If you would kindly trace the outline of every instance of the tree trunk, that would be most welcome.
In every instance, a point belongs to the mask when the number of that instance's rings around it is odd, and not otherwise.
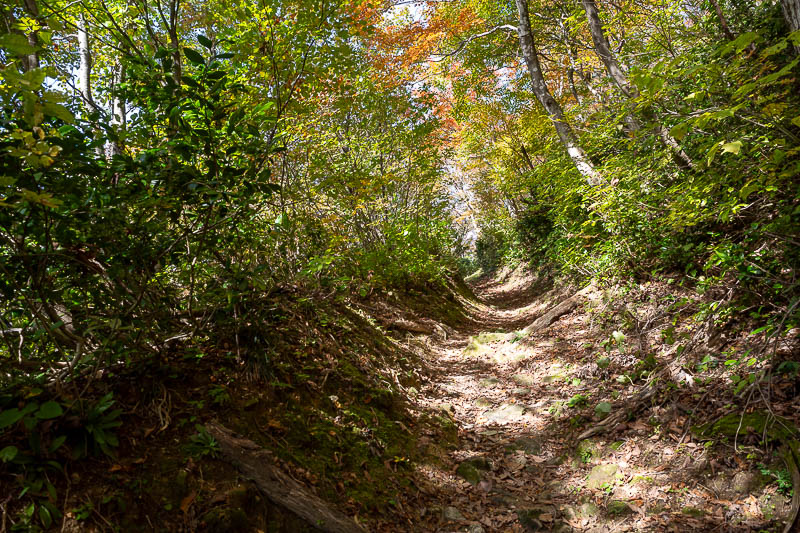
[[[77,22],[77,34],[79,49],[79,57],[80,61],[78,74],[79,90],[84,102],[87,113],[95,109],[95,104],[92,96],[91,83],[91,75],[92,61],[87,22],[85,17],[82,13]]]
[[[595,0],[582,0],[589,24],[590,31],[597,55],[599,56],[609,75],[620,90],[625,96],[631,97],[633,90],[630,85],[625,74],[619,65],[614,54],[610,49],[610,45],[605,35],[596,5]]]
[[[781,0],[784,15],[789,27],[792,32],[796,31],[800,29],[800,0]]]
[[[612,51],[608,40],[604,32],[597,8],[595,0],[581,0],[585,10],[596,53],[603,63],[609,75],[622,94],[629,99],[636,99],[640,95],[635,86],[631,85]],[[676,163],[681,167],[687,169],[695,169],[694,164],[691,158],[681,148],[679,144],[670,134],[668,129],[659,123],[658,119],[652,111],[646,111],[645,118],[656,123],[652,130],[659,140],[671,153]],[[636,131],[641,128],[635,117],[628,115],[625,120],[631,130]]]
[[[91,78],[92,60],[89,30],[85,15],[82,13],[77,21],[77,36],[79,48],[79,64],[78,79],[79,91],[83,101],[86,116],[99,109],[93,98],[91,84]],[[95,147],[96,154],[101,157],[104,155],[102,147]]]
[[[111,104],[111,109],[112,113],[111,122],[118,136],[124,129],[126,124],[126,115],[125,102],[118,93],[120,84],[124,81],[124,66],[122,62],[122,57],[113,74],[113,94]],[[109,143],[107,150],[107,154],[109,158],[122,154],[122,146],[119,139]]]
[[[800,30],[800,0],[781,0],[782,9],[783,9],[784,16],[791,32]],[[800,45],[794,45],[795,53],[800,54]]]
[[[169,35],[170,39],[170,43],[173,49],[173,78],[178,88],[180,88],[182,81],[182,65],[177,25],[178,23],[179,0],[172,0],[169,7],[170,11]]]
[[[536,167],[535,166],[527,150],[526,149],[524,142],[520,142],[521,153],[523,157],[523,158],[529,167],[531,171],[534,171]]]
[[[26,71],[27,71],[39,68],[39,61],[38,52],[34,52],[24,57],[23,64]],[[39,14],[38,4],[37,4],[36,0],[24,0],[24,6],[25,10],[30,17],[38,20]],[[26,37],[30,45],[38,48],[39,44],[37,31],[31,31]]]
[[[527,4],[527,0],[515,0],[519,16],[518,34],[520,42],[521,52],[526,62],[535,95],[549,116],[564,147],[578,170],[591,186],[597,186],[602,182],[602,178],[595,169],[582,147],[572,129],[566,121],[561,107],[551,94],[545,82],[532,34]]]
[[[208,432],[218,441],[221,455],[240,470],[243,476],[253,481],[264,494],[274,503],[291,511],[308,524],[315,530],[330,533],[364,533],[364,529],[351,518],[330,506],[310,490],[288,475],[276,466],[273,454],[247,439],[235,436],[231,431],[214,420],[206,425]]]
[[[112,123],[123,128],[126,124],[126,113],[125,102],[121,96],[117,93],[113,95],[112,106]],[[125,80],[124,66],[119,63],[118,68],[114,74],[114,87],[116,91],[120,91],[120,86]]]
[[[717,0],[710,0],[710,1],[714,8],[721,26],[723,32],[725,36],[728,40],[734,40],[735,36],[731,30],[726,18]]]

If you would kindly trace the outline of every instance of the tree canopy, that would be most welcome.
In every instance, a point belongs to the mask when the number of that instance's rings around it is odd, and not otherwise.
[[[609,282],[678,274],[701,293],[722,291],[729,313],[753,313],[761,333],[780,336],[798,326],[800,243],[800,2],[796,0],[470,0],[399,2],[376,0],[205,0],[10,0],[0,10],[0,436],[28,418],[31,456],[48,457],[65,441],[38,442],[33,427],[71,410],[90,412],[82,402],[93,379],[191,348],[217,346],[236,364],[246,365],[245,346],[268,334],[253,329],[278,319],[277,297],[333,302],[447,286],[453,278],[523,262],[569,280]],[[41,497],[36,524],[46,529],[58,512],[54,498]],[[98,421],[112,412],[113,395],[93,400]],[[118,443],[92,430],[100,453],[112,454]],[[93,453],[87,440],[82,448],[72,443],[75,458]],[[10,448],[3,449],[0,460],[13,464]],[[109,436],[120,413],[106,420]],[[35,406],[23,399],[43,396]]]

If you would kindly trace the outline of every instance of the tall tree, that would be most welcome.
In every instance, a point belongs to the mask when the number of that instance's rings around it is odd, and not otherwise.
[[[800,30],[800,0],[781,0],[781,3],[785,18],[791,31],[795,31]]]
[[[519,18],[519,24],[517,29],[520,43],[521,52],[527,66],[533,89],[535,95],[547,113],[555,128],[561,142],[578,170],[590,185],[597,186],[602,182],[602,178],[596,170],[579,142],[577,137],[566,119],[559,103],[554,99],[547,86],[542,70],[532,32],[528,9],[527,0],[515,0]]]
[[[77,21],[77,36],[79,48],[79,64],[78,77],[79,89],[85,109],[89,112],[93,111],[95,107],[95,103],[92,95],[91,80],[92,59],[91,52],[91,47],[89,37],[89,30],[86,19],[85,14],[82,12]]]
[[[38,51],[34,51],[26,55],[23,61],[23,64],[26,70],[30,70],[39,68],[39,58]],[[24,8],[27,13],[32,19],[37,20],[40,14],[38,5],[36,0],[24,0]],[[39,47],[38,31],[33,28],[26,36],[29,44],[35,48]]]
[[[636,99],[639,95],[637,88],[630,83],[611,49],[609,42],[604,31],[595,0],[582,0],[594,46],[596,53],[604,65],[609,76],[624,96],[630,99]],[[674,159],[679,166],[690,169],[694,168],[693,161],[680,146],[678,142],[670,135],[669,131],[659,120],[651,110],[646,110],[645,119],[654,123],[652,131],[663,145],[671,152]],[[630,116],[625,120],[634,130],[638,130],[640,126],[634,117]]]
[[[728,40],[733,40],[736,38],[730,27],[728,23],[727,18],[721,8],[717,0],[709,0],[714,8],[716,14],[723,32]]]
[[[782,9],[789,28],[792,32],[800,30],[800,0],[781,0]],[[796,44],[794,47],[796,53],[800,54],[800,44]]]

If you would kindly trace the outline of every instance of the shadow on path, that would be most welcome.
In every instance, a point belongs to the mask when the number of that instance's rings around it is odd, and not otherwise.
[[[485,279],[474,286],[479,302],[471,304],[468,323],[446,339],[427,339],[432,380],[420,391],[417,403],[420,411],[438,413],[442,425],[452,424],[458,433],[458,441],[447,442],[432,434],[419,440],[430,461],[417,467],[418,519],[413,531],[523,532],[528,531],[728,531],[777,530],[781,524],[765,514],[763,505],[752,495],[734,492],[733,471],[687,435],[688,419],[670,405],[657,405],[615,428],[611,435],[577,443],[576,436],[601,419],[595,407],[602,402],[614,402],[609,381],[615,368],[600,368],[596,362],[598,348],[604,339],[590,328],[588,315],[579,307],[536,335],[523,339],[518,332],[568,294],[558,294],[546,281],[515,274],[502,283]]]

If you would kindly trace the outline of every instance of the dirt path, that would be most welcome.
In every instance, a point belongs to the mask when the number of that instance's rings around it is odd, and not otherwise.
[[[717,452],[693,439],[684,407],[667,401],[654,401],[643,414],[617,426],[611,434],[577,443],[576,436],[605,417],[604,409],[634,389],[616,379],[614,369],[626,362],[622,353],[608,369],[597,363],[602,340],[590,317],[580,306],[537,334],[525,337],[520,331],[566,295],[549,294],[526,278],[514,277],[505,283],[487,282],[475,287],[481,301],[472,310],[474,322],[444,340],[431,340],[433,378],[420,392],[417,401],[421,409],[440,413],[438,421],[454,437],[448,442],[432,434],[422,438],[421,445],[432,460],[416,472],[423,503],[414,526],[416,531],[522,532],[527,531],[776,531],[788,512],[789,499],[756,470],[746,468],[735,455]]]

